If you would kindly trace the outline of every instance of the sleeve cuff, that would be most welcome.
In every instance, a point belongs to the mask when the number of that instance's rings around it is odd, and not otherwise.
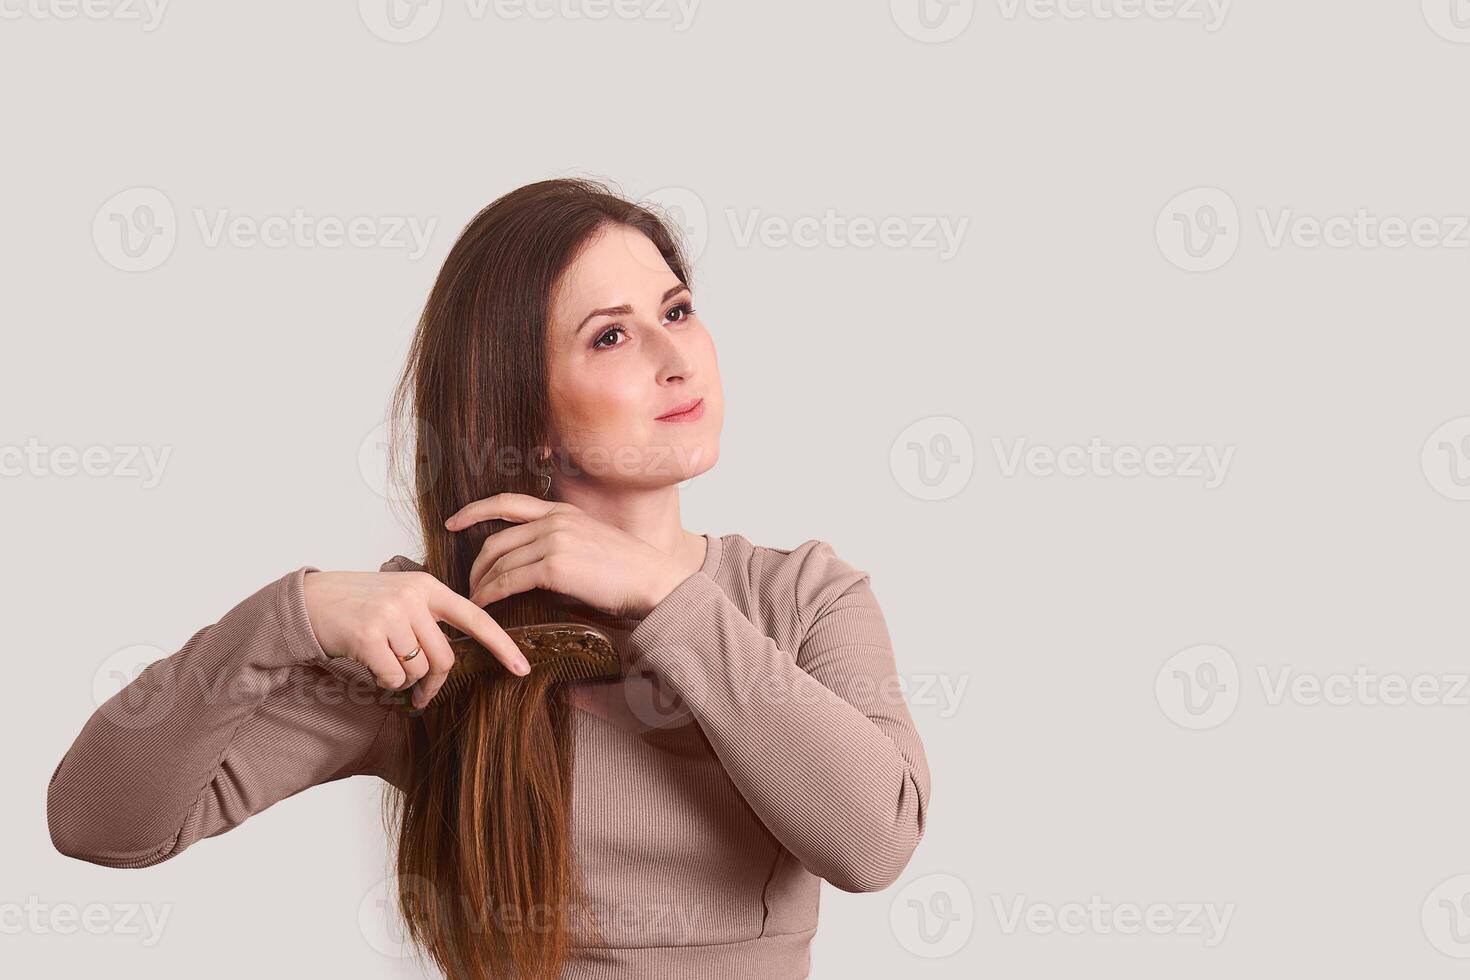
[[[307,612],[304,591],[304,578],[307,572],[320,572],[319,568],[305,565],[289,573],[281,579],[278,594],[278,610],[286,643],[295,662],[311,662],[326,663],[330,659],[322,648],[312,628]]]
[[[666,662],[661,654],[694,649],[707,637],[713,618],[713,604],[727,600],[724,591],[706,572],[699,570],[683,581],[659,602],[629,635],[626,640],[632,662],[636,664],[646,658],[657,664]]]

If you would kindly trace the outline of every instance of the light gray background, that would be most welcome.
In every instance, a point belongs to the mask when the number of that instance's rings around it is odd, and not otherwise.
[[[642,17],[531,16],[445,0],[427,36],[406,43],[383,29],[383,3],[168,4],[161,17],[109,0],[69,20],[62,0],[4,0],[0,28],[3,235],[3,599],[13,658],[11,708],[0,716],[11,802],[3,811],[2,969],[27,975],[416,977],[414,966],[378,952],[358,917],[383,875],[375,782],[358,778],[312,789],[151,870],[104,870],[52,851],[43,814],[45,783],[116,669],[171,652],[245,596],[298,565],[366,569],[416,544],[360,468],[433,275],[464,222],[496,196],[533,179],[576,174],[611,178],[630,196],[676,202],[697,238],[696,301],[717,342],[728,402],[720,465],[684,489],[686,526],[786,548],[817,537],[872,574],[934,775],[929,831],[900,882],[879,895],[824,890],[813,976],[1051,977],[1080,973],[1150,977],[1461,975],[1468,872],[1465,671],[1467,384],[1465,179],[1470,3],[1236,2],[1219,19],[1202,1],[1071,0],[1065,15],[1043,4],[957,3],[930,35],[905,3],[704,2],[686,25],[673,7],[644,3]],[[436,222],[423,255],[385,246],[207,244],[197,216],[260,220],[299,209],[316,219]],[[1060,450],[1096,439],[1107,446],[1215,447],[1233,453],[1224,478],[1004,469],[1016,440]],[[1191,902],[1230,910],[1224,935],[1125,933],[1116,917],[1073,933],[1007,920],[1019,900],[1040,917],[1095,897],[1185,916]],[[1271,240],[1276,223],[1360,212],[1439,224],[1438,240],[1396,248]],[[1441,691],[1429,704],[1320,703],[1271,691],[1285,671],[1322,680],[1359,669]],[[166,197],[178,240],[151,269],[124,272],[112,215],[135,216],[141,187]],[[94,935],[27,920],[28,902],[50,916],[142,905],[167,918],[157,942],[118,920]],[[862,246],[836,231],[803,248],[774,233],[830,210],[845,222],[896,219],[894,243]],[[1214,716],[1191,715],[1175,667],[1197,678],[1202,657],[1220,683]],[[967,222],[956,253],[944,258],[920,232],[928,221]],[[1208,226],[1221,230],[1196,272],[1174,229]],[[123,463],[136,446],[171,453],[156,485]],[[94,475],[60,475],[67,449],[100,453]],[[741,243],[752,216],[772,233]]]

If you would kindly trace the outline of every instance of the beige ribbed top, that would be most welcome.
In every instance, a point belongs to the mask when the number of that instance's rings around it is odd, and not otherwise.
[[[740,534],[707,537],[706,561],[618,641],[627,679],[578,684],[573,826],[577,859],[609,947],[579,946],[564,975],[569,980],[706,977],[799,980],[808,976],[822,879],[846,891],[877,891],[895,882],[922,836],[931,786],[925,754],[897,679],[888,630],[866,572],[853,568],[817,539],[788,550],[753,545]],[[52,774],[47,801],[50,836],[60,853],[108,867],[135,868],[157,864],[310,786],[358,774],[377,776],[404,723],[362,664],[324,655],[306,616],[302,566],[255,592],[98,707]],[[419,564],[395,555],[381,570],[418,569]]]

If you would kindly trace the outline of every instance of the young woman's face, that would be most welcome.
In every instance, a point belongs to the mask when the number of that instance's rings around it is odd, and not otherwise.
[[[647,235],[625,226],[606,226],[564,273],[552,298],[548,341],[551,399],[557,467],[573,463],[572,479],[629,487],[656,487],[679,483],[709,469],[716,462],[723,417],[723,397],[713,340],[693,310],[693,300]],[[682,417],[661,418],[699,401],[693,413]]]

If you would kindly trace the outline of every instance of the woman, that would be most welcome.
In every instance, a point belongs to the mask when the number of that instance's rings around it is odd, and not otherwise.
[[[400,909],[413,937],[449,977],[807,977],[822,879],[848,892],[881,890],[896,880],[923,834],[930,782],[925,754],[898,686],[889,635],[868,578],[816,539],[786,550],[682,528],[677,485],[713,466],[724,405],[713,341],[694,308],[688,269],[676,238],[657,216],[587,180],[546,180],[512,191],[480,212],[458,239],[433,287],[392,406],[415,440],[414,495],[426,550],[423,564],[397,555],[374,573],[297,568],[239,603],[98,708],[56,768],[47,794],[50,834],[61,853],[113,868],[154,865],[307,787],[361,773],[382,777],[396,848]],[[526,665],[507,627],[571,618],[598,626],[614,639],[622,676],[562,683]],[[473,638],[504,665],[456,694],[437,697],[454,657],[441,622]],[[411,691],[414,713],[393,704],[398,691]]]

